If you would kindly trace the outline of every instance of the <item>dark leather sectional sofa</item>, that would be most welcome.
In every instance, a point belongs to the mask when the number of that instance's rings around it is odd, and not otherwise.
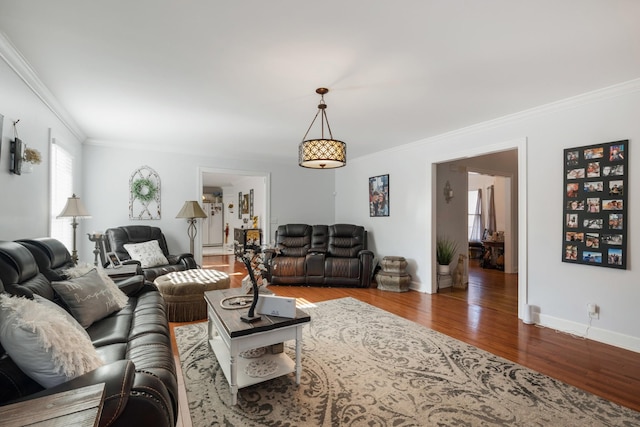
[[[373,262],[373,252],[367,249],[367,233],[364,227],[350,224],[320,225],[296,224],[288,224],[278,226],[275,237],[275,248],[268,250],[265,258],[269,282],[273,284],[349,287],[371,287]]]
[[[23,373],[0,345],[0,406],[17,401],[21,401],[105,382],[105,400],[99,426],[175,426],[178,410],[177,379],[164,300],[153,284],[138,275],[118,283],[119,287],[129,296],[127,307],[91,324],[86,330],[101,359],[105,362],[104,366],[47,389]],[[55,302],[59,299],[50,283],[69,266],[70,257],[64,245],[52,239],[36,239],[16,242],[0,241],[0,292],[32,298],[36,294]]]

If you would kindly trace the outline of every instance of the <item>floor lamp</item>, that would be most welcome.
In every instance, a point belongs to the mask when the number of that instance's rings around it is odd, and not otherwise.
[[[78,223],[76,218],[90,218],[90,215],[80,200],[81,199],[74,194],[70,197],[69,197],[65,206],[61,213],[56,218],[72,218],[73,236],[73,248],[71,257],[74,264],[77,264],[78,260],[76,245],[76,235]]]
[[[197,233],[196,222],[198,218],[206,218],[207,216],[197,201],[186,201],[181,209],[175,218],[186,218],[189,224],[188,228],[187,233],[190,239],[190,253],[193,254],[194,252],[194,240]]]

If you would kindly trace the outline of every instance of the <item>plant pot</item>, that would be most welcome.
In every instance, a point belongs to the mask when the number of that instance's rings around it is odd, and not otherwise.
[[[438,264],[437,269],[437,273],[440,275],[449,275],[450,273],[450,266],[448,265],[442,265]]]

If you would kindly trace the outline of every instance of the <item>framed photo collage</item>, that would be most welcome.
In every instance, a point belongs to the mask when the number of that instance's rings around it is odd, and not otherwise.
[[[627,249],[627,229],[629,220],[627,198],[629,191],[627,184],[629,141],[625,140],[564,150],[564,194],[563,243],[562,262],[584,264],[611,268],[626,269],[628,256]]]

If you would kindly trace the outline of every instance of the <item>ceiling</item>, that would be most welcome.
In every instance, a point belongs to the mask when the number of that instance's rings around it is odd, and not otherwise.
[[[640,0],[404,0],[400,2],[372,0],[327,0],[320,2],[293,0],[180,0],[0,0],[0,30],[22,55],[90,143],[185,151],[225,158],[258,158],[296,163],[297,147],[317,110],[319,98],[314,89],[323,86],[330,88],[325,100],[333,137],[347,142],[349,159],[355,158],[640,77]],[[308,137],[319,136],[320,130],[314,126]]]

